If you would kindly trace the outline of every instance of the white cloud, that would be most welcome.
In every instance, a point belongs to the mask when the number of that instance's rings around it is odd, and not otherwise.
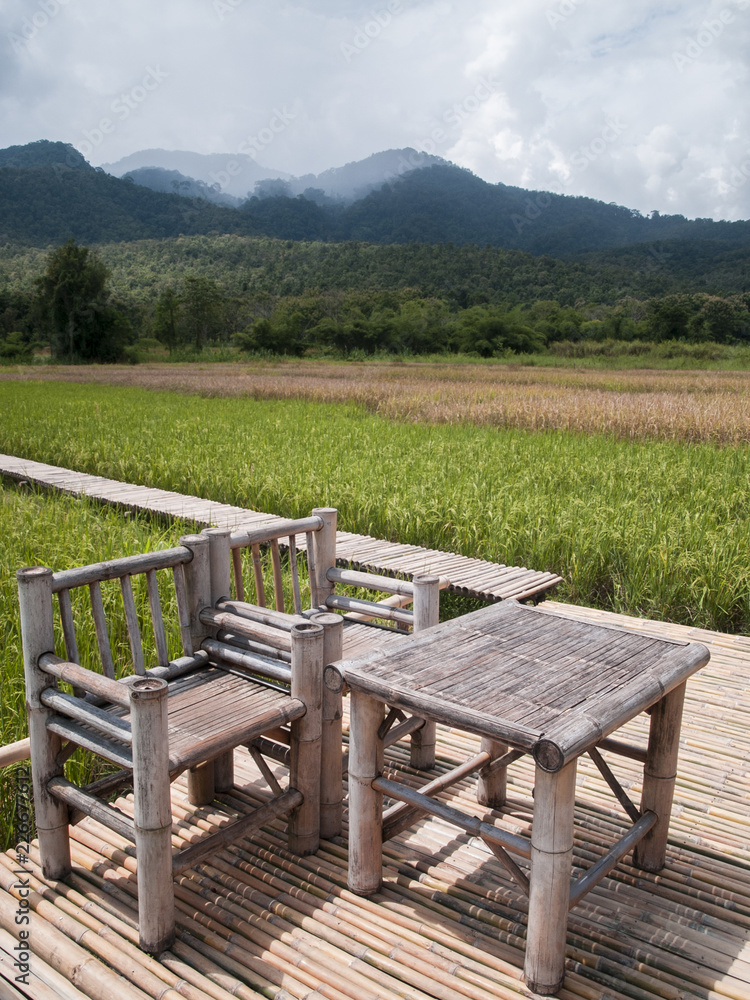
[[[259,161],[294,173],[315,172],[392,147],[411,145],[451,158],[489,180],[587,195],[641,209],[729,218],[750,217],[750,110],[746,99],[750,45],[750,0],[677,0],[659,4],[642,0],[528,0],[523,5],[503,0],[374,0],[162,0],[158,5],[142,0],[7,0],[0,12],[0,111],[3,121],[2,146],[42,138],[62,139],[88,151],[93,163],[115,160],[135,150],[155,146],[230,153],[263,131],[273,138],[260,146]],[[162,75],[157,88],[143,86],[150,69]]]

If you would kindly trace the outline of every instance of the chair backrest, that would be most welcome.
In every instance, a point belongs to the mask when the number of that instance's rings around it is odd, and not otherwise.
[[[325,508],[313,510],[311,517],[286,520],[277,519],[266,524],[230,532],[225,529],[207,529],[204,533],[212,539],[211,575],[213,604],[222,598],[234,597],[237,601],[251,603],[259,607],[300,615],[305,607],[316,607],[323,604],[331,586],[323,576],[329,557],[335,563],[335,515],[335,511]],[[301,572],[301,567],[306,567],[306,574]]]
[[[204,583],[200,584],[200,562],[207,563],[207,554],[195,561],[195,547],[207,546],[201,536],[183,536],[180,547],[139,554],[54,572],[52,576],[52,593],[57,595],[58,610],[66,661],[97,668],[107,677],[114,679],[115,673],[145,675],[147,668],[167,668],[181,658],[195,658],[200,638],[195,629],[195,609],[210,598],[206,569],[203,573]]]

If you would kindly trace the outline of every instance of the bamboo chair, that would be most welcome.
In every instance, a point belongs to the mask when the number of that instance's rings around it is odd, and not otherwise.
[[[288,662],[280,679],[289,687],[273,685],[272,658],[263,657],[261,673],[218,669],[207,650],[217,629],[204,621],[222,593],[212,580],[209,537],[190,534],[175,548],[57,572],[40,566],[18,570],[18,579],[36,821],[44,877],[62,880],[71,869],[68,827],[76,811],[94,817],[136,846],[140,948],[155,954],[169,947],[174,937],[173,878],[237,838],[281,815],[289,814],[289,848],[296,854],[314,853],[319,844],[319,814],[323,627],[301,617],[290,625]],[[283,792],[272,774],[266,774],[275,795],[266,805],[173,854],[169,783],[187,769],[189,799],[197,806],[211,801],[215,791],[232,787],[232,749],[290,723],[290,786]],[[64,778],[64,763],[77,747],[84,747],[121,768],[119,772],[81,788]],[[182,655],[170,660],[157,576],[160,571],[176,607]],[[157,665],[147,668],[133,586],[144,576]],[[115,680],[116,651],[109,642],[118,618],[125,621],[132,675]],[[76,624],[95,633],[100,673],[79,664]],[[118,580],[122,599],[116,619],[105,613],[101,583]],[[134,788],[133,817],[102,799],[127,783]],[[81,599],[70,595],[80,588],[89,592],[88,622],[73,619]],[[57,595],[65,656],[55,654],[55,622],[53,594]],[[73,695],[60,690],[60,680],[73,686]]]
[[[324,628],[324,662],[328,664],[400,638],[400,630],[421,630],[439,622],[439,592],[449,581],[422,574],[409,582],[377,574],[357,572],[336,567],[337,510],[317,507],[306,522],[279,522],[273,527],[234,532],[218,528],[205,530],[211,544],[211,572],[218,594],[231,594],[233,577],[235,598],[227,596],[218,600],[212,610],[203,612],[203,621],[218,630],[216,639],[203,644],[215,661],[239,669],[268,670],[271,676],[282,676],[268,657],[282,663],[290,657],[290,634],[294,626],[310,620]],[[320,833],[324,839],[339,835],[342,827],[343,793],[342,778],[348,768],[342,738],[343,689],[337,671],[331,671],[332,687],[323,686]],[[410,736],[410,764],[417,769],[428,770],[435,766],[436,724],[395,711],[389,714],[386,746]],[[260,767],[263,755],[284,764],[289,761],[288,734],[278,729],[255,740],[251,751]],[[311,608],[303,609],[297,542],[291,529],[304,523]],[[286,536],[294,608],[286,609],[278,542]],[[374,601],[335,594],[335,583],[391,594],[390,598]],[[246,602],[242,565],[242,549],[252,552],[255,603]],[[263,543],[269,547],[273,574],[263,571]],[[395,624],[389,628],[371,623],[374,619]]]

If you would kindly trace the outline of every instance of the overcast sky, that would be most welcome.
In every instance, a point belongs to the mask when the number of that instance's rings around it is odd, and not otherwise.
[[[750,218],[750,0],[675,0],[669,4],[633,0],[293,0],[0,0],[0,147],[45,138],[73,143],[95,166],[150,147],[224,153],[251,152],[259,163],[297,174],[322,171],[385,149],[409,146],[436,153],[491,181],[596,198],[642,210],[727,219]]]

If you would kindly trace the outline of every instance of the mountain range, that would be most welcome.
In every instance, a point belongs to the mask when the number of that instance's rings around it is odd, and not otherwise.
[[[616,204],[486,182],[465,169],[411,149],[391,150],[319,174],[291,177],[259,166],[252,157],[147,150],[95,169],[71,145],[44,140],[0,150],[0,237],[4,241],[41,248],[73,238],[85,243],[108,243],[196,234],[233,234],[323,242],[416,243],[490,246],[568,258],[599,252],[627,254],[628,248],[647,247],[654,268],[663,267],[665,256],[698,259],[727,276],[732,290],[748,288],[747,261],[750,244],[750,222],[724,222],[653,213],[649,216]]]

